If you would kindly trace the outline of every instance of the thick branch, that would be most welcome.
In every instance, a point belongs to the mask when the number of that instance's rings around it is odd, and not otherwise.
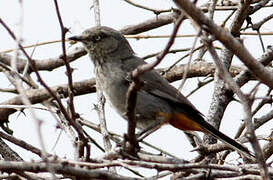
[[[46,59],[40,60],[34,60],[37,68],[40,71],[51,71],[55,69],[64,65],[63,57],[61,54],[59,57]],[[72,62],[75,60],[76,60],[82,56],[86,55],[88,53],[82,48],[76,48],[73,52],[69,52],[66,57],[67,62]],[[0,54],[0,62],[10,66],[11,64],[11,62],[12,56],[11,56],[7,54]],[[19,58],[17,62],[17,68],[18,72],[23,72],[27,62],[27,60],[20,58]],[[33,69],[29,67],[28,72],[29,73],[33,72]]]
[[[45,89],[33,89],[26,91],[26,95],[32,104],[40,103],[52,97],[50,93]],[[74,83],[73,86],[75,95],[81,95],[86,94],[91,92],[95,92],[95,80],[94,78],[92,79],[86,80]],[[8,116],[13,113],[17,111],[16,109],[0,109],[0,122],[7,122],[8,120]],[[67,92],[68,89],[67,84],[63,84],[65,85],[60,85],[52,87],[51,88],[54,93],[58,93],[64,95],[64,97],[67,97],[68,93]],[[6,101],[1,103],[1,105],[22,105],[23,103],[19,95],[15,97],[10,99]]]
[[[79,178],[98,179],[119,180],[123,180],[138,179],[136,178],[132,178],[118,175],[105,170],[91,170],[78,167],[75,167],[68,164],[62,163],[49,163],[37,162],[39,163],[31,162],[10,162],[6,161],[0,163],[0,170],[3,171],[15,172],[18,171],[25,171],[37,173],[42,172],[48,172],[48,165],[55,173],[59,174],[63,174],[66,175],[75,176]]]

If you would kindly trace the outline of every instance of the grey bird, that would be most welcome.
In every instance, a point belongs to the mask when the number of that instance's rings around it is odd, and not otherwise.
[[[165,79],[154,70],[143,73],[140,77],[140,80],[143,84],[137,93],[136,112],[137,128],[144,130],[160,121],[160,123],[168,123],[177,128],[184,131],[200,131],[204,133],[209,133],[245,155],[255,157],[248,149],[236,141],[230,138],[216,129],[206,121],[201,113],[195,108],[193,104]],[[126,119],[125,115],[126,109],[126,96],[130,82],[128,79],[128,74],[140,65],[147,64],[144,60],[136,56],[129,43],[126,39],[120,32],[108,27],[101,26],[88,29],[78,36],[70,37],[69,40],[82,42],[92,61],[95,67],[95,72],[99,88],[102,90],[106,98],[123,118]]]

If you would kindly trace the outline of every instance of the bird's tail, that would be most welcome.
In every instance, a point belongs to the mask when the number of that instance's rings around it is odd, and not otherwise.
[[[233,149],[234,149],[243,154],[247,156],[248,157],[254,157],[255,159],[255,155],[244,146],[236,141],[237,140],[232,139],[226,135],[219,131],[207,122],[204,120],[201,120],[205,122],[202,122],[202,124],[203,129],[204,129],[218,139],[227,144]]]
[[[183,108],[180,103],[180,105],[174,107],[178,108],[176,110],[178,113],[171,117],[169,121],[170,124],[179,129],[184,130],[189,130],[207,132],[211,134],[218,139],[227,144],[233,149],[238,151],[247,156],[248,157],[255,157],[254,153],[250,152],[247,148],[239,143],[235,140],[229,137],[218,130],[213,126],[206,121],[201,113],[197,110],[187,105],[183,105]]]

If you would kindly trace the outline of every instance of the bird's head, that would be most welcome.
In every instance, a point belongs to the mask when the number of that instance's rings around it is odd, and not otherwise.
[[[77,36],[70,37],[69,39],[74,41],[78,41],[82,43],[90,55],[93,61],[105,61],[110,58],[115,59],[119,58],[120,59],[132,56],[133,52],[127,40],[126,39],[120,32],[108,27],[102,26],[98,26],[96,27],[90,28],[84,31],[81,35]]]

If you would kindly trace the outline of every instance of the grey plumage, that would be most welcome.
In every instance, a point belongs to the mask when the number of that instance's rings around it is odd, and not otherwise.
[[[252,156],[249,150],[234,140],[225,135],[216,129],[204,120],[203,116],[183,95],[166,80],[159,75],[155,70],[146,72],[140,76],[140,81],[142,81],[143,85],[137,94],[136,114],[137,124],[137,128],[144,129],[158,121],[165,121],[173,126],[182,130],[196,130],[210,133],[240,152]],[[103,92],[106,97],[120,115],[124,117],[125,112],[126,96],[130,82],[128,79],[128,74],[140,65],[145,64],[145,61],[135,55],[131,47],[126,39],[120,32],[108,27],[101,26],[88,29],[79,36],[75,36],[69,39],[82,42],[89,54],[91,59],[95,66],[95,70],[98,86]],[[169,119],[164,119],[164,117],[158,116],[158,111],[171,116]],[[179,122],[173,117],[186,117],[186,121]]]

